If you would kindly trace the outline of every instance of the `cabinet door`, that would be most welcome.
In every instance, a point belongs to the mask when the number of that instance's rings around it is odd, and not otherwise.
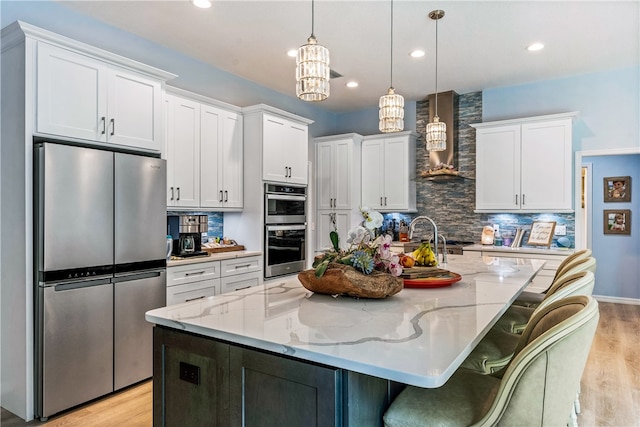
[[[106,141],[107,101],[107,69],[106,64],[76,53],[40,42],[38,45],[37,72],[36,128],[38,132],[91,140]]]
[[[172,121],[169,125],[169,155],[166,160],[172,163],[173,176],[168,178],[170,205],[178,207],[199,207],[200,196],[200,104],[183,98],[174,97],[173,115]]]
[[[284,148],[283,143],[287,135],[286,125],[284,121],[273,116],[264,114],[263,119],[263,179],[267,181],[286,182],[286,177],[289,172],[285,169],[284,158],[288,153],[283,152]]]
[[[384,140],[363,141],[362,148],[362,169],[361,173],[362,179],[362,201],[361,205],[378,210],[384,207]]]
[[[221,141],[223,117],[223,111],[219,109],[205,105],[201,105],[200,140],[200,206],[205,207],[219,207],[223,206],[224,197],[223,192],[223,162],[221,156]]]
[[[493,128],[481,129],[476,130],[476,209],[486,209],[511,210],[520,208],[521,199],[520,194],[520,125],[510,125]]]
[[[229,426],[229,345],[188,334],[182,333],[156,326],[154,330],[154,346],[153,413],[154,425],[159,426]]]
[[[244,199],[243,175],[244,171],[244,165],[243,158],[244,154],[243,145],[243,123],[242,116],[236,113],[225,111],[223,115],[222,128],[222,132],[220,141],[221,163],[219,168],[220,174],[218,180],[222,179],[223,184],[222,188],[223,192],[223,206],[227,208],[242,208]]]
[[[521,152],[522,156],[521,169],[521,208],[538,210],[551,209],[572,209],[572,178],[571,119],[560,120],[548,122],[526,123],[522,125],[522,131]]]
[[[330,232],[336,230],[340,238],[339,242],[340,248],[345,249],[350,245],[346,241],[351,224],[351,215],[350,211],[318,211],[317,216],[316,249],[318,251],[325,251],[333,248],[333,245],[330,239]]]
[[[339,385],[341,370],[303,362],[235,346],[231,346],[229,355],[230,367],[229,401],[230,405],[230,425],[263,426],[333,426],[342,425],[341,403],[340,399],[342,395]]]
[[[407,209],[409,205],[408,199],[409,195],[408,189],[409,181],[408,147],[407,138],[403,137],[385,139],[384,148],[384,198],[383,209],[393,211]]]
[[[325,142],[316,144],[316,167],[317,209],[333,209],[333,200],[335,196],[335,189],[336,181],[334,169],[335,149],[334,143],[330,142]]]
[[[161,86],[159,81],[139,75],[117,67],[109,66],[108,71],[108,107],[107,140],[111,143],[152,150],[160,151],[162,142],[161,133]]]
[[[286,132],[286,143],[283,152],[285,166],[289,168],[287,182],[297,184],[307,184],[308,180],[308,126],[289,122],[285,128]]]
[[[339,141],[335,143],[333,176],[334,186],[334,209],[350,209],[352,206],[352,185],[353,181],[352,176],[354,172],[352,167],[353,149],[353,141],[350,139]]]

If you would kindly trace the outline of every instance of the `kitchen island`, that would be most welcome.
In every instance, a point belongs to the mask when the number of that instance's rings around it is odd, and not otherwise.
[[[156,324],[154,331],[154,425],[166,425],[207,423],[215,425],[313,425],[370,426],[381,425],[381,414],[406,383],[421,387],[439,387],[449,378],[479,341],[543,265],[544,261],[526,258],[470,257],[452,255],[446,268],[461,275],[462,280],[448,287],[425,289],[404,289],[398,294],[383,300],[357,299],[311,293],[301,286],[296,277],[270,281],[263,285],[205,299],[149,311],[146,315],[148,321]]]

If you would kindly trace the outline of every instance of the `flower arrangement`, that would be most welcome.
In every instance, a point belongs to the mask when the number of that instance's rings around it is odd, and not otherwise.
[[[383,217],[379,212],[371,210],[367,207],[361,207],[360,210],[364,218],[363,222],[349,231],[347,241],[350,246],[346,251],[340,249],[338,232],[334,230],[329,234],[334,249],[315,259],[313,266],[316,277],[322,277],[330,262],[345,264],[353,267],[364,274],[370,274],[375,270],[385,272],[399,277],[403,270],[398,256],[390,252],[392,237],[388,235],[377,235],[377,229],[382,226]]]

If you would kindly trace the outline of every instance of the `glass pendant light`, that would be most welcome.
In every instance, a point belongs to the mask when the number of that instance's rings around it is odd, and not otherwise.
[[[437,79],[438,71],[438,20],[445,16],[445,12],[442,10],[434,10],[429,13],[429,17],[436,22],[436,37],[435,60],[436,65],[435,80],[435,115],[432,122],[426,125],[426,149],[429,151],[444,151],[446,148],[446,124],[439,121],[438,112],[437,113],[438,101]]]
[[[402,131],[404,127],[404,99],[402,95],[396,94],[393,85],[393,0],[391,0],[391,68],[391,73],[390,86],[386,95],[381,96],[379,102],[379,130],[384,133],[397,132]]]
[[[297,52],[296,67],[296,93],[299,99],[306,101],[321,101],[328,98],[330,91],[330,59],[328,49],[318,44],[314,34],[314,1],[312,0],[312,27],[311,34],[306,44],[299,47]]]

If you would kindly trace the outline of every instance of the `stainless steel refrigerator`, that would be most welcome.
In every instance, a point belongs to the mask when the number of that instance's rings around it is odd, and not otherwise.
[[[64,410],[140,381],[152,376],[152,325],[144,320],[145,311],[165,305],[166,299],[166,164],[162,159],[132,153],[111,151],[52,142],[40,142],[35,145],[34,160],[34,227],[35,288],[36,416],[43,419]]]

